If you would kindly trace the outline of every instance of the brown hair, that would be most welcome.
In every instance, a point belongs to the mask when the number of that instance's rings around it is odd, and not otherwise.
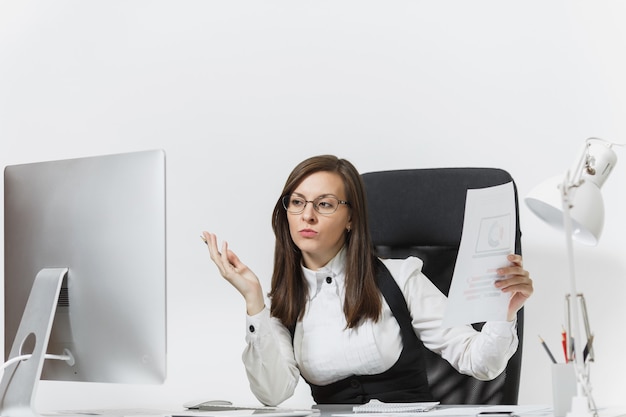
[[[274,257],[274,267],[269,296],[271,300],[271,315],[279,319],[286,327],[293,329],[297,321],[303,316],[308,294],[308,287],[304,279],[301,265],[302,254],[291,238],[286,211],[282,205],[282,197],[292,193],[305,178],[314,173],[322,171],[336,173],[342,178],[347,199],[350,203],[351,215],[351,231],[347,232],[345,244],[346,250],[345,283],[346,287],[344,309],[348,328],[353,328],[360,324],[362,320],[369,319],[375,320],[379,318],[382,307],[381,295],[375,281],[375,259],[369,229],[365,193],[361,176],[350,162],[332,155],[321,155],[306,159],[296,166],[289,176],[274,208],[272,220],[272,225],[276,238]]]

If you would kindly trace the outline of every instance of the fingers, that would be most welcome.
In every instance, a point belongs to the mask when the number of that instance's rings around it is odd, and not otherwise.
[[[507,260],[508,260],[513,264],[522,268],[523,264],[522,256],[517,254],[510,254],[507,256]]]
[[[225,241],[223,244],[221,253],[218,249],[217,243],[217,239],[216,235],[205,231],[202,233],[202,237],[206,244],[208,248],[211,260],[215,263],[222,276],[226,277],[228,270],[229,263],[228,259],[226,255],[227,250],[227,244]]]
[[[528,279],[526,280],[517,282],[510,280],[506,283],[501,281],[496,283],[496,287],[502,290],[503,292],[520,294],[528,298],[533,293],[534,289],[532,284],[532,280]]]
[[[497,280],[494,285],[498,288],[505,290],[505,289],[510,291],[511,287],[528,285],[532,287],[532,280],[529,276],[528,270],[518,270],[508,272],[510,273],[503,274],[504,278]]]
[[[222,267],[225,274],[223,273],[225,277],[229,274],[233,272],[237,272],[236,266],[232,263],[231,255],[235,255],[228,250],[228,244],[225,240],[222,244],[222,250],[218,253],[220,257]],[[236,262],[236,257],[234,257],[234,258]]]
[[[508,254],[507,259],[511,264],[508,266],[502,267],[497,269],[496,273],[503,278],[499,282],[504,282],[512,279],[516,281],[523,281],[530,280],[529,276],[529,272],[523,268],[523,264],[522,257],[516,254]]]
[[[516,254],[510,254],[507,258],[511,264],[510,266],[497,269],[497,274],[504,278],[496,281],[495,286],[504,292],[519,293],[527,298],[533,293],[533,287],[532,280],[528,271],[523,268],[523,261],[521,256]]]
[[[217,235],[207,232],[203,232],[201,237],[206,242],[210,255],[211,260],[215,263],[221,275],[230,281],[238,274],[241,274],[247,268],[241,262],[235,253],[230,250],[226,241],[222,242],[221,250],[218,249]]]
[[[210,255],[211,258],[215,263],[218,259],[220,254],[217,248],[217,239],[215,235],[211,233],[205,232],[204,231],[202,236],[208,248]]]
[[[522,256],[515,254],[508,254],[507,259],[511,264],[511,265],[497,269],[496,273],[500,276],[507,278],[510,278],[516,276],[529,277],[529,272],[523,269],[523,265]]]
[[[526,300],[531,296],[534,290],[532,280],[528,271],[523,268],[523,261],[521,255],[509,254],[507,258],[511,265],[503,268],[499,268],[497,273],[504,278],[496,281],[495,286],[505,293],[511,294],[507,318],[510,322],[514,319],[517,312],[524,305]]]

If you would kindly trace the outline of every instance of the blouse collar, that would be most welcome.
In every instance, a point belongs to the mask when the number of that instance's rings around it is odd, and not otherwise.
[[[330,277],[335,281],[337,285],[343,285],[345,277],[345,247],[342,247],[338,253],[325,265],[317,270],[311,270],[302,265],[303,275],[309,287],[309,299],[313,299],[320,290],[323,283]]]

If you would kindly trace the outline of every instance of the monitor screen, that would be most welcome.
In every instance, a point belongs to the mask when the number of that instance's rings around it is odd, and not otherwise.
[[[5,359],[9,358],[34,281],[39,272],[48,268],[65,268],[47,349],[48,354],[71,354],[72,361],[46,360],[40,378],[51,380],[121,383],[163,383],[166,373],[166,242],[165,211],[165,153],[159,150],[128,153],[6,166],[4,174],[5,294]]]

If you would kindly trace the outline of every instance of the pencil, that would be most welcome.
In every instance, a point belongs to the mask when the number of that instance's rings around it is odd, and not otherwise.
[[[555,358],[545,342],[541,337],[540,335],[539,337],[540,341],[545,350],[553,363],[557,363],[556,359]]]
[[[565,362],[569,362],[570,360],[570,355],[568,355],[568,349],[567,344],[568,346],[567,339],[567,334],[565,328],[563,328],[562,333],[562,345],[564,353],[565,361]]]

